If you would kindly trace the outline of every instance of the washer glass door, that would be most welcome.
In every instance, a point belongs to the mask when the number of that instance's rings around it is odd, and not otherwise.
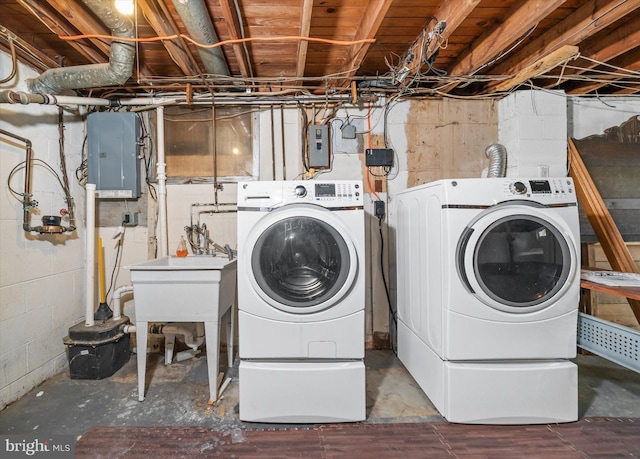
[[[254,277],[259,287],[271,300],[272,305],[290,312],[304,313],[317,311],[319,306],[333,299],[353,276],[351,274],[351,249],[340,233],[331,225],[325,221],[308,215],[292,215],[279,220],[272,224],[261,233],[253,247],[251,259],[251,266]]]
[[[487,304],[495,308],[510,312],[529,312],[542,309],[550,305],[553,298],[567,287],[570,275],[575,270],[574,263],[575,258],[572,247],[560,228],[534,208],[525,213],[513,213],[514,209],[505,208],[488,214],[475,222],[466,230],[458,250],[458,268],[465,286]]]

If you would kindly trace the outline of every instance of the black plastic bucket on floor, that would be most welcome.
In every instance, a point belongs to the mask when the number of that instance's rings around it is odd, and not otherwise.
[[[120,320],[109,320],[95,324],[94,326],[88,327],[82,322],[69,329],[69,335],[62,340],[68,347],[68,356],[71,379],[103,379],[111,376],[121,368],[130,359],[130,335],[122,331],[124,325],[129,324],[129,319],[123,316]]]

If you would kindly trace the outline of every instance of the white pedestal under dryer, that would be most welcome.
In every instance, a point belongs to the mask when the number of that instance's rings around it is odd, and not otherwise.
[[[496,178],[441,180],[407,190],[397,195],[395,208],[397,228],[398,348],[399,358],[444,417],[452,423],[523,424],[576,421],[577,417],[577,368],[569,359],[575,357],[580,275],[578,210],[574,186],[571,177],[541,179]]]
[[[360,421],[366,419],[366,399],[364,353],[365,259],[365,236],[362,182],[350,180],[328,181],[301,181],[247,182],[238,185],[238,287],[239,331],[239,414],[242,421],[292,423],[343,422]]]

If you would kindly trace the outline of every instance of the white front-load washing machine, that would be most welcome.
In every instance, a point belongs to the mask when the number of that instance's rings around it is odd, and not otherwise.
[[[365,237],[362,182],[350,180],[262,181],[240,183],[238,187],[238,301],[240,366],[239,371],[239,391],[240,419],[246,421],[295,423],[360,421],[366,418],[364,350],[364,332],[365,280],[364,257]]]
[[[407,190],[397,195],[395,209],[397,226],[398,356],[443,415],[451,422],[517,424],[573,421],[577,419],[577,367],[568,359],[575,357],[580,274],[578,210],[574,186],[570,177],[544,179],[496,178],[441,180]]]

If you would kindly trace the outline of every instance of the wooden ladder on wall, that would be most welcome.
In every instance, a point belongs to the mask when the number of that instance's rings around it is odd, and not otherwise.
[[[623,272],[640,273],[612,217],[594,183],[572,139],[568,139],[569,174],[574,180],[577,196],[611,266],[612,270]],[[640,323],[640,301],[626,298],[636,318]]]

